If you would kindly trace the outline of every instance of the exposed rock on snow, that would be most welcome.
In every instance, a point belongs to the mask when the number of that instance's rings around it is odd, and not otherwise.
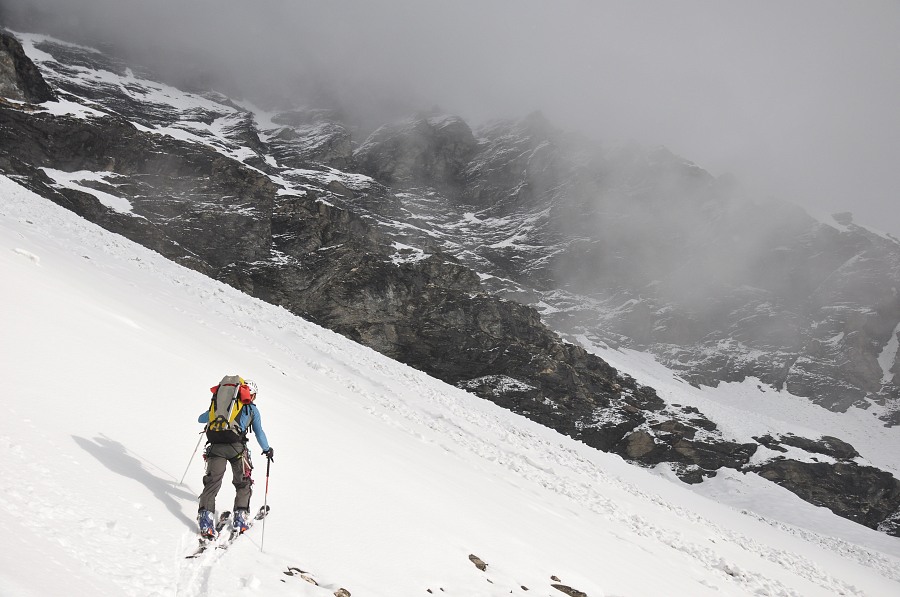
[[[851,462],[802,462],[795,460],[777,458],[762,465],[750,468],[765,478],[787,488],[808,502],[828,508],[837,514],[872,528],[876,528],[895,536],[900,536],[900,526],[896,522],[900,513],[900,482],[893,475],[868,466],[861,466]],[[895,521],[887,525],[883,525],[887,521]]]
[[[473,554],[469,554],[469,559],[478,569],[485,572],[487,568],[487,564],[477,556]]]
[[[588,597],[587,593],[574,589],[566,585],[558,583],[552,583],[551,587],[571,597]]]

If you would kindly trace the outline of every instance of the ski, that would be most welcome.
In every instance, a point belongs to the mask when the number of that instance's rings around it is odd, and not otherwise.
[[[223,543],[216,545],[217,549],[226,550],[237,538],[246,533],[249,529],[253,527],[256,521],[264,519],[268,514],[271,506],[263,505],[259,509],[252,519],[248,521],[248,529],[242,533],[236,530],[232,530],[229,537]]]
[[[185,559],[190,559],[197,558],[205,552],[208,547],[212,542],[212,540],[204,538],[199,538],[199,546],[195,550],[195,551],[185,556]]]
[[[227,526],[230,520],[231,516],[231,511],[226,511],[221,513],[215,527],[216,532],[216,536]]]
[[[209,546],[215,543],[218,538],[220,533],[230,521],[231,515],[231,511],[226,511],[221,513],[215,525],[215,535],[212,537],[199,536],[199,544],[195,551],[184,557],[187,559],[197,558],[207,550]]]

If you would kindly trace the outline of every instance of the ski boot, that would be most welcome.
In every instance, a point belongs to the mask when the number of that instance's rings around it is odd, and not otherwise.
[[[205,509],[200,509],[197,518],[200,529],[200,534],[202,538],[211,539],[215,538],[216,534],[215,525],[213,519],[213,513]]]
[[[232,520],[233,532],[238,533],[244,533],[249,527],[249,511],[246,509],[235,509]]]

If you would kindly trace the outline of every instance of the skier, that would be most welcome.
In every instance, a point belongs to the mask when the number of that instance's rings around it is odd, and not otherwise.
[[[203,480],[204,488],[199,498],[198,522],[201,536],[211,538],[216,536],[214,517],[216,495],[221,487],[226,468],[226,462],[230,463],[236,492],[233,511],[233,532],[242,533],[249,527],[249,506],[253,482],[251,478],[252,465],[247,444],[247,433],[251,428],[267,460],[274,461],[274,450],[269,445],[262,426],[260,413],[255,403],[257,392],[256,382],[245,380],[242,385],[249,391],[250,399],[241,409],[236,421],[240,429],[240,440],[236,442],[217,443],[211,440],[206,446],[204,457],[206,464],[206,471]],[[200,423],[209,423],[210,412],[206,411],[197,418]]]

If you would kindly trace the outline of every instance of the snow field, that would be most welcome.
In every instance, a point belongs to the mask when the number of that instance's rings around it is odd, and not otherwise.
[[[0,353],[5,383],[15,391],[0,438],[0,453],[11,480],[0,506],[13,531],[0,560],[0,592],[16,595],[330,595],[343,586],[355,597],[441,594],[451,596],[562,595],[550,586],[552,575],[593,597],[622,595],[887,595],[900,593],[897,541],[862,528],[851,542],[724,506],[666,479],[589,448],[261,302],[176,265],[31,194],[8,179],[0,178],[0,268],[8,285],[0,312]],[[196,560],[182,559],[193,545],[202,460],[194,457],[183,486],[178,484],[201,430],[195,418],[208,404],[208,387],[233,372],[257,380],[264,428],[276,453],[270,476],[264,550],[259,527],[226,551],[213,551]],[[753,488],[748,504],[761,494],[819,518],[821,526],[841,521],[779,493],[763,494]],[[251,438],[257,483],[251,509],[262,503],[266,462]],[[282,572],[293,565],[320,581],[319,588]],[[230,508],[233,491],[226,483],[219,495],[219,508]],[[471,553],[489,563],[484,573],[467,560]]]

